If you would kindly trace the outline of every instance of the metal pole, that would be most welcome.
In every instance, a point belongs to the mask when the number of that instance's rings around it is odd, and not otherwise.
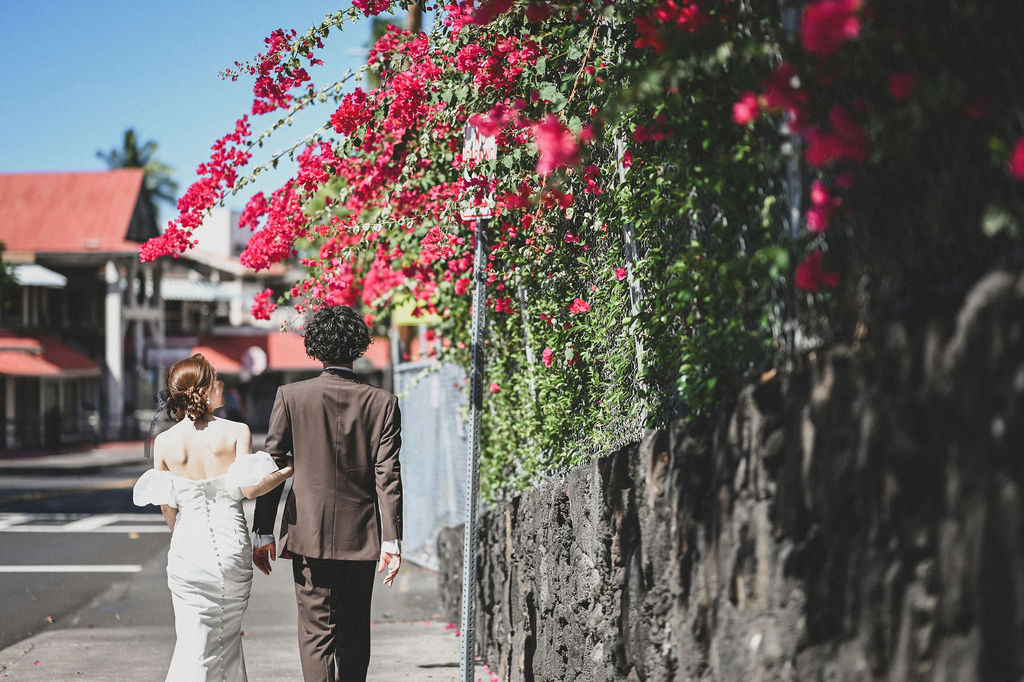
[[[486,239],[487,219],[476,219],[476,238],[473,275],[474,284],[472,310],[470,387],[470,432],[467,458],[465,527],[464,534],[461,627],[461,644],[460,681],[473,682],[475,653],[476,579],[476,561],[477,519],[482,398],[482,378],[484,367],[483,345],[486,320],[486,276],[487,250]]]

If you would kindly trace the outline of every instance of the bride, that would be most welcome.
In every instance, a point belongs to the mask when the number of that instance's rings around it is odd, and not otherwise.
[[[167,373],[167,413],[177,424],[157,436],[153,446],[154,468],[144,473],[135,486],[133,494],[135,505],[158,504],[172,532],[167,563],[167,580],[172,596],[177,641],[166,679],[170,681],[246,681],[246,675],[241,640],[241,621],[249,598],[252,575],[251,546],[241,502],[243,497],[252,499],[272,489],[291,476],[292,466],[279,469],[267,452],[252,453],[251,433],[246,425],[213,416],[213,410],[223,405],[223,382],[201,353],[173,365]]]

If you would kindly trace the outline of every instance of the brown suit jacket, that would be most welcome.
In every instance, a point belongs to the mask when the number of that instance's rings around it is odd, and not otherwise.
[[[285,504],[278,548],[282,556],[296,554],[319,559],[352,560],[378,560],[381,540],[402,539],[402,486],[400,470],[401,416],[396,395],[363,383],[347,372],[324,372],[319,377],[279,387],[271,414],[265,448],[279,462],[290,454],[294,460],[293,484]],[[255,533],[272,534],[283,485],[257,499],[253,527]]]

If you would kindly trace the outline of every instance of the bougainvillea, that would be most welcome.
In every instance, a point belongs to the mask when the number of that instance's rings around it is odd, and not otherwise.
[[[997,12],[909,0],[916,22],[896,17],[869,0],[814,0],[800,4],[794,33],[786,33],[778,3],[765,0],[632,0],[627,2],[455,0],[438,7],[432,31],[413,35],[391,27],[368,51],[367,61],[380,85],[315,84],[321,40],[345,23],[387,11],[393,3],[366,0],[305,32],[275,31],[267,40],[267,52],[228,75],[253,77],[253,117],[320,105],[324,127],[263,164],[294,161],[294,176],[268,196],[257,194],[246,203],[240,223],[253,232],[241,260],[254,270],[290,260],[308,271],[284,298],[299,312],[325,305],[356,305],[381,326],[396,301],[414,301],[416,315],[431,314],[444,360],[467,364],[473,248],[486,229],[488,334],[484,474],[492,498],[636,436],[642,428],[680,416],[699,417],[781,356],[796,315],[789,292],[801,292],[797,307],[827,300],[829,292],[874,277],[880,294],[896,295],[919,266],[949,252],[951,239],[934,239],[948,222],[947,198],[913,205],[912,196],[933,196],[914,172],[924,158],[946,180],[981,174],[989,185],[969,202],[968,220],[996,209],[1003,238],[1012,235],[1020,206],[1013,185],[1024,177],[1024,144],[1017,117],[1021,97],[971,81],[971,50],[1000,26]],[[245,115],[216,146],[164,234],[142,247],[143,259],[182,253],[206,210],[252,177],[239,174],[278,122],[255,138]],[[462,156],[466,122],[496,142],[497,160]],[[971,150],[954,172],[928,152],[943,134],[942,148]],[[957,41],[936,51],[930,29],[937,24],[960,27]],[[492,205],[489,223],[460,219],[460,208]],[[906,227],[914,207],[933,227],[920,238]],[[255,300],[254,315],[267,318],[275,303],[267,290]]]

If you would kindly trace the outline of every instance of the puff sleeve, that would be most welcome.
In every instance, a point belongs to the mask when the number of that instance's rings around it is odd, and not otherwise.
[[[155,505],[166,505],[177,508],[171,473],[167,471],[151,469],[142,474],[133,489],[133,501],[136,506]]]
[[[226,473],[226,484],[233,495],[240,498],[242,494],[240,488],[257,485],[265,476],[277,472],[279,467],[272,457],[265,450],[250,454],[238,455]]]

